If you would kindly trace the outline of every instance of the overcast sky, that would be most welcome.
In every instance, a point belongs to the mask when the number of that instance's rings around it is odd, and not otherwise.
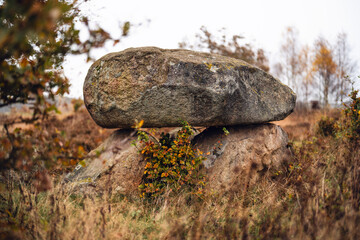
[[[150,0],[89,0],[81,5],[82,12],[93,22],[99,25],[116,37],[121,34],[120,25],[126,21],[130,21],[133,25],[129,37],[122,39],[120,43],[114,47],[108,45],[104,48],[93,53],[94,58],[98,58],[110,52],[119,51],[130,47],[153,46],[164,48],[178,48],[178,43],[185,40],[193,43],[195,34],[199,32],[200,26],[206,26],[212,33],[224,27],[229,35],[239,34],[245,37],[246,42],[250,43],[256,48],[263,48],[270,60],[270,67],[277,62],[280,45],[282,41],[282,34],[287,26],[293,26],[298,29],[300,43],[312,45],[315,39],[321,35],[333,43],[336,39],[336,35],[340,32],[348,33],[348,39],[352,52],[352,58],[357,61],[360,67],[360,0],[236,0],[224,0],[220,1],[206,0],[184,0],[180,1]],[[90,63],[86,63],[85,57],[68,57],[64,66],[65,74],[70,80],[72,85],[70,92],[70,97],[82,97],[82,86]]]

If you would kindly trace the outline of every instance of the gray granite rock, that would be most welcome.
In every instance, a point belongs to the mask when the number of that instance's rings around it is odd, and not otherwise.
[[[211,127],[196,135],[192,142],[196,148],[202,151],[205,158],[204,165],[204,172],[207,176],[207,188],[212,192],[220,192],[234,189],[239,190],[245,185],[250,182],[255,182],[263,175],[267,173],[274,173],[279,170],[281,165],[289,158],[291,153],[287,146],[288,142],[287,134],[279,126],[272,124],[226,127],[230,134],[226,135],[221,127]],[[80,163],[73,172],[68,175],[65,179],[67,185],[77,191],[93,192],[100,193],[109,189],[115,192],[123,194],[138,194],[138,187],[141,182],[146,162],[136,148],[130,144],[136,137],[130,130],[123,129],[116,131],[96,149],[89,153],[87,159]]]
[[[104,141],[100,146],[90,152],[85,160],[82,160],[76,167],[74,171],[70,173],[65,177],[64,181],[68,183],[67,186],[76,190],[87,191],[93,190],[99,193],[108,187],[112,187],[114,191],[128,194],[133,193],[137,193],[138,186],[140,183],[146,162],[142,158],[135,147],[131,145],[132,141],[137,138],[136,134],[132,131],[128,129],[120,129],[112,133],[109,138]],[[109,183],[109,173],[112,177],[112,181]]]
[[[180,126],[180,120],[185,120],[194,126],[216,126],[260,123],[283,119],[292,112],[295,105],[296,96],[291,89],[269,74],[241,60],[223,56],[186,50],[166,50],[153,47],[144,47],[142,48],[132,48],[116,53],[111,53],[101,58],[91,66],[84,83],[84,98],[85,104],[92,117],[98,125],[108,128],[129,128],[134,125],[136,120],[144,120],[144,127],[165,127]]]
[[[229,134],[226,136],[222,128],[208,128],[194,138],[193,143],[200,150],[205,153],[206,160],[203,162],[207,170],[208,187],[213,191],[228,190],[237,190],[250,182],[255,182],[262,175],[269,173],[274,174],[291,156],[291,152],[288,146],[288,137],[285,131],[279,126],[272,124],[261,124],[256,125],[228,127]]]

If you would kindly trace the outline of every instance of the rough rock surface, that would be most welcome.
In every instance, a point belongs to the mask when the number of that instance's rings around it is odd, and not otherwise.
[[[137,190],[141,180],[143,170],[144,172],[145,163],[135,147],[131,145],[131,141],[136,138],[132,131],[124,129],[125,130],[117,130],[97,148],[89,153],[88,157],[77,165],[77,166],[73,172],[66,176],[65,182],[70,182],[70,185],[76,189],[89,186],[95,187],[95,190],[100,189],[105,190],[110,179],[107,176],[111,175],[110,183],[113,190],[123,193],[132,193]]]
[[[286,134],[279,126],[272,124],[228,127],[229,134],[225,135],[222,128],[209,128],[199,134],[193,139],[193,143],[202,151],[207,159],[204,163],[208,179],[208,187],[213,191],[227,190],[233,188],[239,189],[250,180],[254,181],[262,174],[274,170],[284,162],[290,153],[287,147],[288,139]],[[92,189],[99,192],[110,189],[114,192],[125,194],[137,194],[138,189],[146,163],[142,158],[137,149],[129,144],[135,137],[128,137],[132,134],[130,130],[117,130],[101,145],[90,153],[88,159],[83,163],[78,165],[74,172],[67,176],[66,180],[71,182],[71,186],[77,187],[82,186],[92,186]]]
[[[220,189],[228,190],[233,188],[237,189],[250,181],[254,182],[261,175],[278,168],[288,158],[291,153],[287,146],[288,144],[288,138],[286,132],[279,126],[272,124],[263,124],[261,125],[255,125],[239,127],[228,127],[229,134],[225,135],[222,128],[209,128],[197,135],[193,141],[199,149],[205,153],[210,153],[207,158],[204,164],[207,169],[208,178],[209,180],[208,185],[210,189],[217,191]]]
[[[97,124],[107,128],[128,128],[134,125],[135,120],[145,120],[144,127],[162,127],[181,126],[179,120],[185,120],[194,126],[218,126],[261,123],[276,120],[281,120],[291,113],[295,105],[296,96],[291,90],[269,74],[243,61],[214,54],[202,53],[186,50],[166,50],[153,47],[146,47],[142,48],[131,48],[120,52],[108,54],[97,61],[91,66],[84,83],[84,99],[86,107]]]

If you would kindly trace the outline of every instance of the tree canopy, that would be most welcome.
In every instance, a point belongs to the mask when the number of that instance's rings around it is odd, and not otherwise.
[[[68,92],[69,82],[62,72],[62,64],[67,54],[81,54],[86,53],[90,59],[90,50],[94,47],[102,47],[106,40],[111,39],[110,35],[104,30],[100,28],[96,29],[90,29],[88,19],[80,17],[80,12],[77,1],[70,2],[65,0],[5,0],[0,7],[0,106],[5,106],[14,103],[31,103],[33,106],[33,120],[55,107],[46,100],[53,99],[56,94],[63,94]],[[89,39],[81,41],[79,31],[75,26],[76,22],[80,22],[85,26],[89,33]]]
[[[44,119],[53,110],[58,111],[54,102],[56,95],[69,92],[69,81],[64,75],[62,65],[67,55],[71,54],[75,55],[86,54],[89,61],[91,57],[91,50],[103,46],[107,40],[113,40],[115,45],[120,39],[113,39],[110,34],[100,27],[93,28],[88,18],[81,16],[79,7],[82,2],[75,0],[5,0],[0,3],[0,107],[10,106],[15,103],[26,104],[31,107],[31,116],[15,116],[5,119],[2,123],[7,135],[0,138],[2,145],[0,149],[0,159],[2,167],[18,166],[19,161],[23,162],[32,161],[37,158],[43,161],[56,158],[56,153],[49,154],[53,149],[44,148],[42,152],[34,146],[41,144],[33,142],[41,139],[41,131],[34,133],[34,129],[25,131],[18,128],[8,127],[18,123],[33,123],[40,119]],[[123,37],[129,34],[130,23],[126,22],[123,29]],[[79,25],[82,31],[86,31],[88,38],[84,40],[80,36]],[[57,143],[53,142],[49,145]]]
[[[299,101],[309,102],[311,96],[313,100],[317,99],[325,106],[339,102],[343,103],[344,99],[350,93],[350,80],[354,74],[357,63],[350,58],[350,48],[347,39],[346,33],[339,33],[336,41],[333,45],[323,37],[318,37],[314,42],[313,47],[305,46],[300,45],[298,31],[293,27],[287,27],[284,33],[284,40],[280,48],[280,55],[279,62],[274,66],[275,73],[279,78],[284,80],[296,93]]]

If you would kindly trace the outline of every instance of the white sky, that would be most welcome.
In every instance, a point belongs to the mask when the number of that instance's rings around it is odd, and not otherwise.
[[[225,26],[229,35],[239,34],[245,37],[247,41],[257,48],[261,47],[265,50],[270,60],[270,66],[276,63],[279,49],[282,41],[282,34],[287,26],[295,26],[298,30],[301,44],[307,44],[312,45],[315,39],[320,35],[324,37],[333,43],[338,33],[343,31],[348,34],[348,39],[352,52],[352,58],[357,61],[360,67],[360,0],[236,0],[204,0],[183,0],[179,1],[161,0],[90,0],[82,4],[83,13],[92,21],[111,33],[115,37],[119,37],[121,23],[128,21],[135,25],[142,24],[130,29],[129,37],[122,39],[120,43],[114,47],[110,44],[103,49],[94,51],[93,56],[97,59],[110,52],[119,51],[130,47],[153,46],[164,48],[178,48],[178,43],[185,40],[193,43],[195,34],[200,32],[200,27],[205,26],[213,33]],[[65,75],[71,80],[70,97],[82,97],[82,88],[84,80],[91,63],[86,63],[85,58],[80,56],[75,57],[69,56],[64,66]]]

